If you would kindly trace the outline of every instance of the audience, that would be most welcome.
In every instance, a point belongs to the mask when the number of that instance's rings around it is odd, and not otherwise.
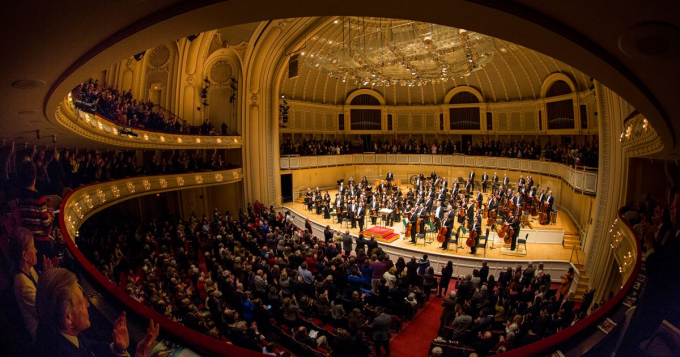
[[[462,145],[460,141],[453,142],[449,140],[435,140],[431,143],[427,143],[422,140],[394,138],[385,140],[377,139],[370,148],[360,140],[354,142],[338,139],[302,139],[294,142],[290,139],[285,139],[281,147],[281,155],[288,155],[312,156],[321,155],[335,155],[368,152],[382,153],[421,154],[441,154],[448,155],[457,154],[531,159],[538,160],[545,160],[562,163],[571,166],[581,166],[598,167],[598,141],[596,140],[566,145],[547,143],[543,145],[534,141],[526,141],[486,140],[474,143],[468,142],[466,151],[462,149]]]

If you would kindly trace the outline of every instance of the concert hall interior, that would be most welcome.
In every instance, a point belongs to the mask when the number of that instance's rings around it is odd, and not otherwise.
[[[676,88],[680,78],[680,6],[675,2],[554,2],[459,0],[420,2],[369,1],[188,1],[110,0],[3,4],[0,81],[0,356],[157,356],[173,354],[211,356],[583,356],[673,356],[680,350],[680,223],[680,112]]]

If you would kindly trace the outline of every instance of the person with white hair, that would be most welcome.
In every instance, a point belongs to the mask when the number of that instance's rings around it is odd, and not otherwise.
[[[44,272],[37,287],[36,298],[36,307],[39,323],[36,336],[34,355],[38,357],[47,356],[128,356],[129,338],[126,313],[122,313],[114,323],[113,334],[113,340],[110,344],[103,342],[89,340],[81,336],[81,332],[91,327],[88,311],[89,303],[77,281],[75,274],[63,268],[54,268]],[[135,357],[147,357],[151,351],[159,332],[159,325],[150,320],[145,337],[137,344]]]

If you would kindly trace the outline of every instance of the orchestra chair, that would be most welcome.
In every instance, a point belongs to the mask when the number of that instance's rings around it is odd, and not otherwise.
[[[416,236],[416,244],[418,240],[422,238],[423,240],[423,246],[425,246],[425,238],[426,234],[421,232],[422,233],[417,233]]]
[[[529,233],[527,233],[524,240],[518,237],[517,246],[518,248],[519,246],[520,245],[524,245],[525,251],[524,249],[525,256],[527,253],[527,242]]]
[[[331,211],[329,215],[331,216],[329,217],[331,218],[327,219],[327,223],[332,221],[335,222],[337,221],[337,212],[338,211],[334,212]]]
[[[433,240],[434,242],[434,237],[436,236],[438,231],[436,229],[433,223],[431,222],[429,222],[429,228],[426,228],[426,236],[429,235],[430,235],[430,240],[425,243],[430,244],[432,244]]]
[[[461,227],[459,226],[457,231],[454,235],[453,232],[449,241],[449,247],[453,245],[456,249],[456,251],[460,249],[463,249],[463,247],[461,247],[459,238],[460,236]]]
[[[487,228],[485,236],[480,236],[478,241],[480,241],[476,244],[476,248],[478,249],[483,248],[484,250],[484,259],[486,256],[486,252],[489,234],[489,228]]]
[[[343,213],[342,223],[343,223],[345,228],[349,228],[351,224],[351,218],[349,217],[349,213]]]

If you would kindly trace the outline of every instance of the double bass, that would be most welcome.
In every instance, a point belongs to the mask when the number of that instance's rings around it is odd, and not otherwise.
[[[541,211],[539,217],[539,223],[543,225],[548,224],[548,214],[549,204],[546,202],[544,202],[542,208],[541,206]]]
[[[539,201],[537,197],[535,197],[532,205],[531,206],[530,212],[531,216],[537,216],[538,214],[538,206],[540,202]]]
[[[421,224],[421,219],[419,216],[416,222],[416,234],[420,234],[421,232],[421,228],[420,230]]]
[[[484,205],[483,216],[483,218],[487,218],[488,217],[489,209],[488,205]]]
[[[497,233],[500,238],[504,238],[504,243],[507,244],[511,243],[514,235],[514,229],[509,225],[504,225],[502,229]]]

